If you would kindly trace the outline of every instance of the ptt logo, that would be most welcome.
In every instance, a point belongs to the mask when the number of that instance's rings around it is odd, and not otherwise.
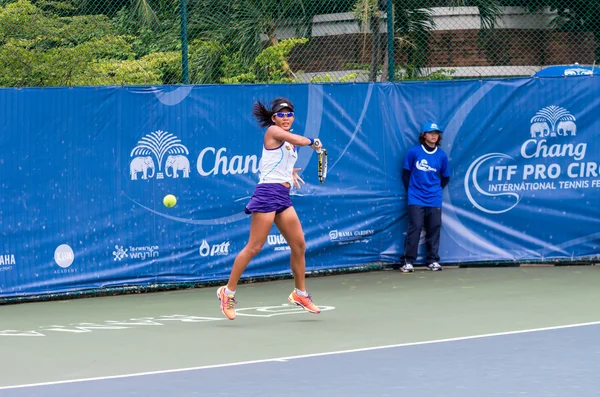
[[[210,245],[206,240],[202,240],[201,247],[200,245],[199,252],[200,256],[205,257],[221,256],[225,256],[229,255],[229,250],[230,242],[228,241]]]
[[[189,178],[190,174],[190,164],[186,155],[190,155],[188,149],[183,145],[178,137],[170,133],[159,130],[146,135],[141,139],[131,152],[130,172],[131,180],[138,180],[138,178],[145,180],[155,177],[158,179],[164,179],[165,175],[171,178]],[[156,170],[155,159],[158,166],[158,170]]]

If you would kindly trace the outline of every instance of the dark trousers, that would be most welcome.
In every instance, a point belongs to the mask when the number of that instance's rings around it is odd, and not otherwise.
[[[417,257],[419,242],[422,229],[425,228],[426,238],[426,264],[428,265],[434,262],[438,262],[440,258],[438,254],[439,246],[441,223],[441,207],[426,207],[414,205],[408,205],[408,227],[405,242],[405,247],[404,262],[414,264]]]

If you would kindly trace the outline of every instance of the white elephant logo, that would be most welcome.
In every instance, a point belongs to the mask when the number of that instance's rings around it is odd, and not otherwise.
[[[572,136],[576,135],[576,131],[575,118],[568,110],[558,106],[552,105],[538,111],[534,117],[530,120],[531,124],[530,129],[531,138],[542,137],[547,137],[566,136],[570,134]]]
[[[165,173],[169,176],[167,169],[171,167],[173,171],[173,178],[179,177],[176,171],[181,170],[184,178],[189,178],[189,163],[185,155],[189,154],[188,148],[183,145],[178,137],[168,132],[159,130],[146,135],[141,138],[133,149],[130,154],[131,157],[137,156],[131,161],[130,171],[132,176],[132,180],[137,180],[137,172],[143,172],[142,179],[153,178],[160,179],[164,179],[164,173],[162,167],[165,162],[164,156],[170,155],[166,161]],[[153,157],[156,161],[158,168],[155,174]],[[147,174],[147,168],[152,168],[151,176]],[[154,155],[151,159],[150,155]]]
[[[179,178],[178,171],[183,171],[183,178],[189,178],[190,166],[189,160],[185,156],[179,155],[171,155],[167,157],[165,168],[165,172],[168,177]],[[168,172],[170,167],[172,171],[172,175]]]
[[[572,121],[560,121],[557,126],[558,134],[562,136],[566,136],[568,135],[575,136],[577,131],[577,129],[576,124]]]
[[[130,172],[132,180],[137,180],[138,173],[142,172],[141,179],[145,180],[154,176],[155,165],[153,159],[149,156],[145,156],[143,157],[136,157],[131,161],[130,166]],[[151,173],[148,175],[148,169],[151,169]]]
[[[541,137],[547,137],[550,133],[550,128],[547,122],[536,122],[531,125],[530,130],[531,136],[532,138]]]

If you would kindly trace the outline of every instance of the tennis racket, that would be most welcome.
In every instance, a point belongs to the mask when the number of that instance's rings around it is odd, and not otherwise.
[[[318,177],[321,184],[325,182],[327,175],[327,170],[328,166],[327,159],[327,150],[323,148],[321,148],[321,149],[317,151],[318,157]]]

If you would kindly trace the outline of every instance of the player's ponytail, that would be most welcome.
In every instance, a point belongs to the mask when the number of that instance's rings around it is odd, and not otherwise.
[[[253,107],[253,112],[252,112],[254,116],[257,120],[260,126],[264,128],[268,127],[274,124],[272,120],[273,113],[272,110],[267,109],[264,104],[257,100]]]

